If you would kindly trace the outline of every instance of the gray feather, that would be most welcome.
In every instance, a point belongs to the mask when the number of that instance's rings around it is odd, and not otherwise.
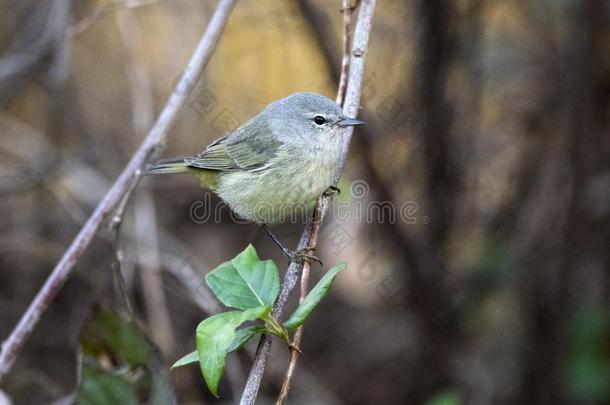
[[[213,143],[196,157],[185,159],[186,165],[192,167],[222,171],[245,170],[254,170],[266,166],[275,155],[282,142],[273,137],[270,129],[265,120],[258,119],[248,121],[235,131]]]
[[[167,159],[158,162],[153,166],[149,167],[141,173],[144,175],[169,174],[172,173],[185,173],[189,170],[185,163],[185,159]]]

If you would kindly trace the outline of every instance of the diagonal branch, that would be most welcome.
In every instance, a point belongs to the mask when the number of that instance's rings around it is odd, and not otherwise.
[[[343,110],[347,116],[356,117],[358,112],[363,79],[365,59],[368,48],[369,40],[376,0],[362,0],[355,29],[349,68],[349,77]],[[266,364],[269,357],[271,346],[271,340],[270,336],[264,336],[261,341],[240,402],[241,405],[250,405],[254,404],[260,385]],[[317,247],[311,242],[316,242],[320,231],[320,227],[329,208],[331,196],[323,194],[318,198],[314,214],[302,233],[298,248]],[[275,304],[273,314],[275,318],[280,318],[286,305],[287,300],[297,283],[302,268],[301,264],[291,263],[286,273],[277,303]],[[341,158],[338,169],[333,178],[333,184],[337,184],[345,163],[353,129],[349,127],[344,137]]]
[[[133,190],[132,186],[137,179],[138,173],[149,157],[162,145],[180,110],[187,100],[196,82],[210,58],[228,21],[236,0],[221,0],[218,5],[201,39],[177,85],[155,123],[120,175],[94,211],[64,254],[9,336],[3,343],[0,355],[0,378],[9,372],[20,349],[31,334],[45,311],[52,302],[60,289],[71,273],[76,263],[86,250],[105,221],[120,201]]]

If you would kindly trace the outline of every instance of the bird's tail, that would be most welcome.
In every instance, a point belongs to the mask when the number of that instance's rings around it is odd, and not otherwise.
[[[189,171],[189,167],[185,164],[184,159],[172,159],[170,160],[162,160],[151,166],[145,169],[142,173],[144,175],[170,174],[171,173],[185,173]]]

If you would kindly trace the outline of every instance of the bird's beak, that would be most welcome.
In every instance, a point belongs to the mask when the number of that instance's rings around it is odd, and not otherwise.
[[[337,125],[341,127],[355,126],[360,125],[366,124],[366,122],[353,118],[344,117],[343,119],[337,122]]]

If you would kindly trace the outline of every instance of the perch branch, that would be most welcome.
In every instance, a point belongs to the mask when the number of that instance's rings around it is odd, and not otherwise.
[[[336,99],[336,103],[341,106],[344,106],[345,94],[347,89],[350,58],[351,35],[352,25],[352,16],[355,5],[355,0],[342,0],[342,7],[341,11],[343,15],[343,38],[342,59],[339,83]]]
[[[362,0],[355,29],[353,43],[350,57],[349,76],[343,110],[347,116],[356,117],[358,112],[362,86],[366,53],[368,46],[376,0]],[[240,402],[241,405],[253,405],[256,398],[271,348],[271,340],[270,336],[264,336],[261,341]],[[319,233],[320,226],[328,210],[331,199],[330,195],[323,194],[317,199],[315,213],[320,215],[314,215],[305,227],[299,242],[299,249],[316,246],[311,244],[312,237]],[[273,314],[278,319],[282,314],[289,296],[296,285],[303,265],[291,263],[286,273],[278,300],[274,307]],[[349,128],[346,132],[343,142],[341,158],[338,169],[333,178],[333,185],[337,184],[345,163],[353,129]]]
[[[276,405],[282,405],[286,403],[298,357],[300,350],[300,345],[303,331],[303,327],[299,326],[295,332],[290,352],[289,365],[287,369],[279,396]],[[308,292],[309,275],[310,273],[311,263],[306,261],[303,265],[300,288],[299,305],[303,302]],[[311,235],[310,246],[317,246],[321,221],[314,220]],[[316,208],[313,215],[313,218],[322,218],[326,214],[321,211],[322,205],[316,203]]]
[[[352,19],[352,13],[355,8],[355,4],[353,0],[342,0],[343,26],[343,47],[341,69],[336,99],[336,103],[343,107],[346,93],[349,75],[351,41]],[[276,405],[283,405],[286,403],[300,352],[300,346],[304,327],[300,326],[295,332],[290,353],[289,364],[284,378],[279,396]],[[308,292],[309,277],[311,266],[311,262],[304,262],[302,271],[300,288],[299,305],[303,302]],[[321,221],[315,220],[313,225],[310,246],[317,246]],[[312,218],[319,218],[325,216],[320,211],[321,205],[317,205]]]
[[[236,0],[221,0],[218,5],[197,47],[179,81],[154,125],[108,192],[96,208],[51,273],[12,332],[3,343],[0,355],[0,379],[9,372],[20,349],[31,334],[45,311],[51,303],[64,283],[70,275],[76,263],[86,250],[106,219],[128,191],[135,177],[152,152],[162,145],[180,110],[187,100],[196,82],[210,58],[226,25]]]

